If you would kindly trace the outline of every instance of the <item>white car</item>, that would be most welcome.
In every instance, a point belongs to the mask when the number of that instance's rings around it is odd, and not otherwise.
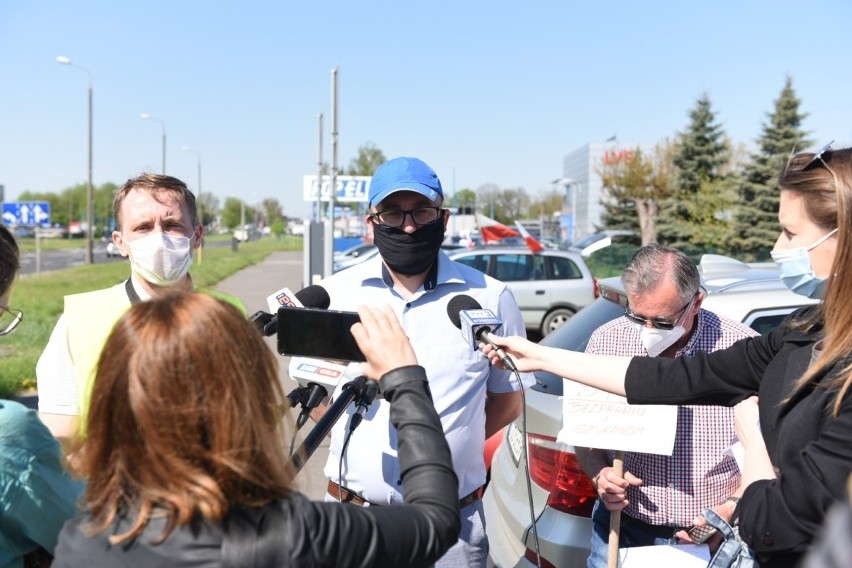
[[[106,246],[106,253],[107,257],[115,257],[122,256],[118,248],[113,241],[109,241]]]
[[[339,257],[333,258],[333,271],[338,272],[345,269],[365,261],[377,255],[379,251],[375,245],[358,245],[357,254],[346,255]]]
[[[592,525],[590,517],[596,494],[589,479],[578,466],[573,447],[556,442],[562,415],[562,377],[538,371],[535,384],[526,391],[526,414],[508,426],[491,463],[491,480],[483,499],[491,559],[495,567],[537,566],[524,455],[524,418],[529,455],[530,487],[542,566],[565,568],[586,568],[589,553]],[[761,333],[768,332],[793,310],[817,302],[789,291],[780,280],[774,264],[748,265],[726,257],[705,254],[699,267],[706,297],[702,304],[703,308],[745,323]],[[600,281],[600,298],[541,341],[543,345],[576,351],[585,351],[590,334],[601,325],[622,315],[628,302],[619,277]]]
[[[465,264],[508,284],[520,308],[527,329],[539,332],[544,336],[560,327],[582,308],[592,303],[598,294],[596,281],[580,254],[571,251],[547,249],[535,254],[527,247],[484,246],[479,248],[451,251],[447,254],[452,260]]]

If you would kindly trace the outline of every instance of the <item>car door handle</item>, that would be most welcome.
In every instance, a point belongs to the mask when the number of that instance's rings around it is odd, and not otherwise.
[[[535,293],[535,295],[543,295],[545,294],[545,290],[536,290]]]

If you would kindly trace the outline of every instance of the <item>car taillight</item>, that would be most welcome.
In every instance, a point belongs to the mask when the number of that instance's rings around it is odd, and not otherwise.
[[[532,481],[542,488],[549,491],[547,506],[572,515],[590,517],[597,494],[592,485],[591,481],[581,469],[573,453],[564,451],[564,446],[557,443],[554,437],[528,434],[530,475]]]
[[[598,283],[597,279],[593,277],[593,290],[594,298],[597,299],[600,295],[599,283]]]

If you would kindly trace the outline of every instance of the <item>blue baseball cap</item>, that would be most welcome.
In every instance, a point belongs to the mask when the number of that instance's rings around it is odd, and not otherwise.
[[[378,204],[389,195],[397,191],[414,191],[433,201],[439,197],[443,197],[441,182],[434,170],[421,160],[410,157],[399,157],[387,161],[376,170],[371,179],[369,192],[368,207]]]

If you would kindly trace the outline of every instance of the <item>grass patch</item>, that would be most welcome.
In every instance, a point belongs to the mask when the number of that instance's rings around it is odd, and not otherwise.
[[[23,320],[13,334],[4,337],[0,346],[0,398],[8,398],[22,391],[35,388],[35,368],[38,358],[46,345],[56,321],[62,312],[66,295],[110,287],[126,279],[129,275],[129,266],[125,261],[79,266],[63,270],[20,276],[14,286],[10,306],[24,311]],[[239,244],[238,252],[233,252],[230,247],[205,247],[200,265],[197,257],[190,272],[197,286],[214,287],[219,281],[248,266],[258,263],[272,252],[287,250],[302,250],[302,239],[298,237],[286,237],[280,240],[269,238]]]

